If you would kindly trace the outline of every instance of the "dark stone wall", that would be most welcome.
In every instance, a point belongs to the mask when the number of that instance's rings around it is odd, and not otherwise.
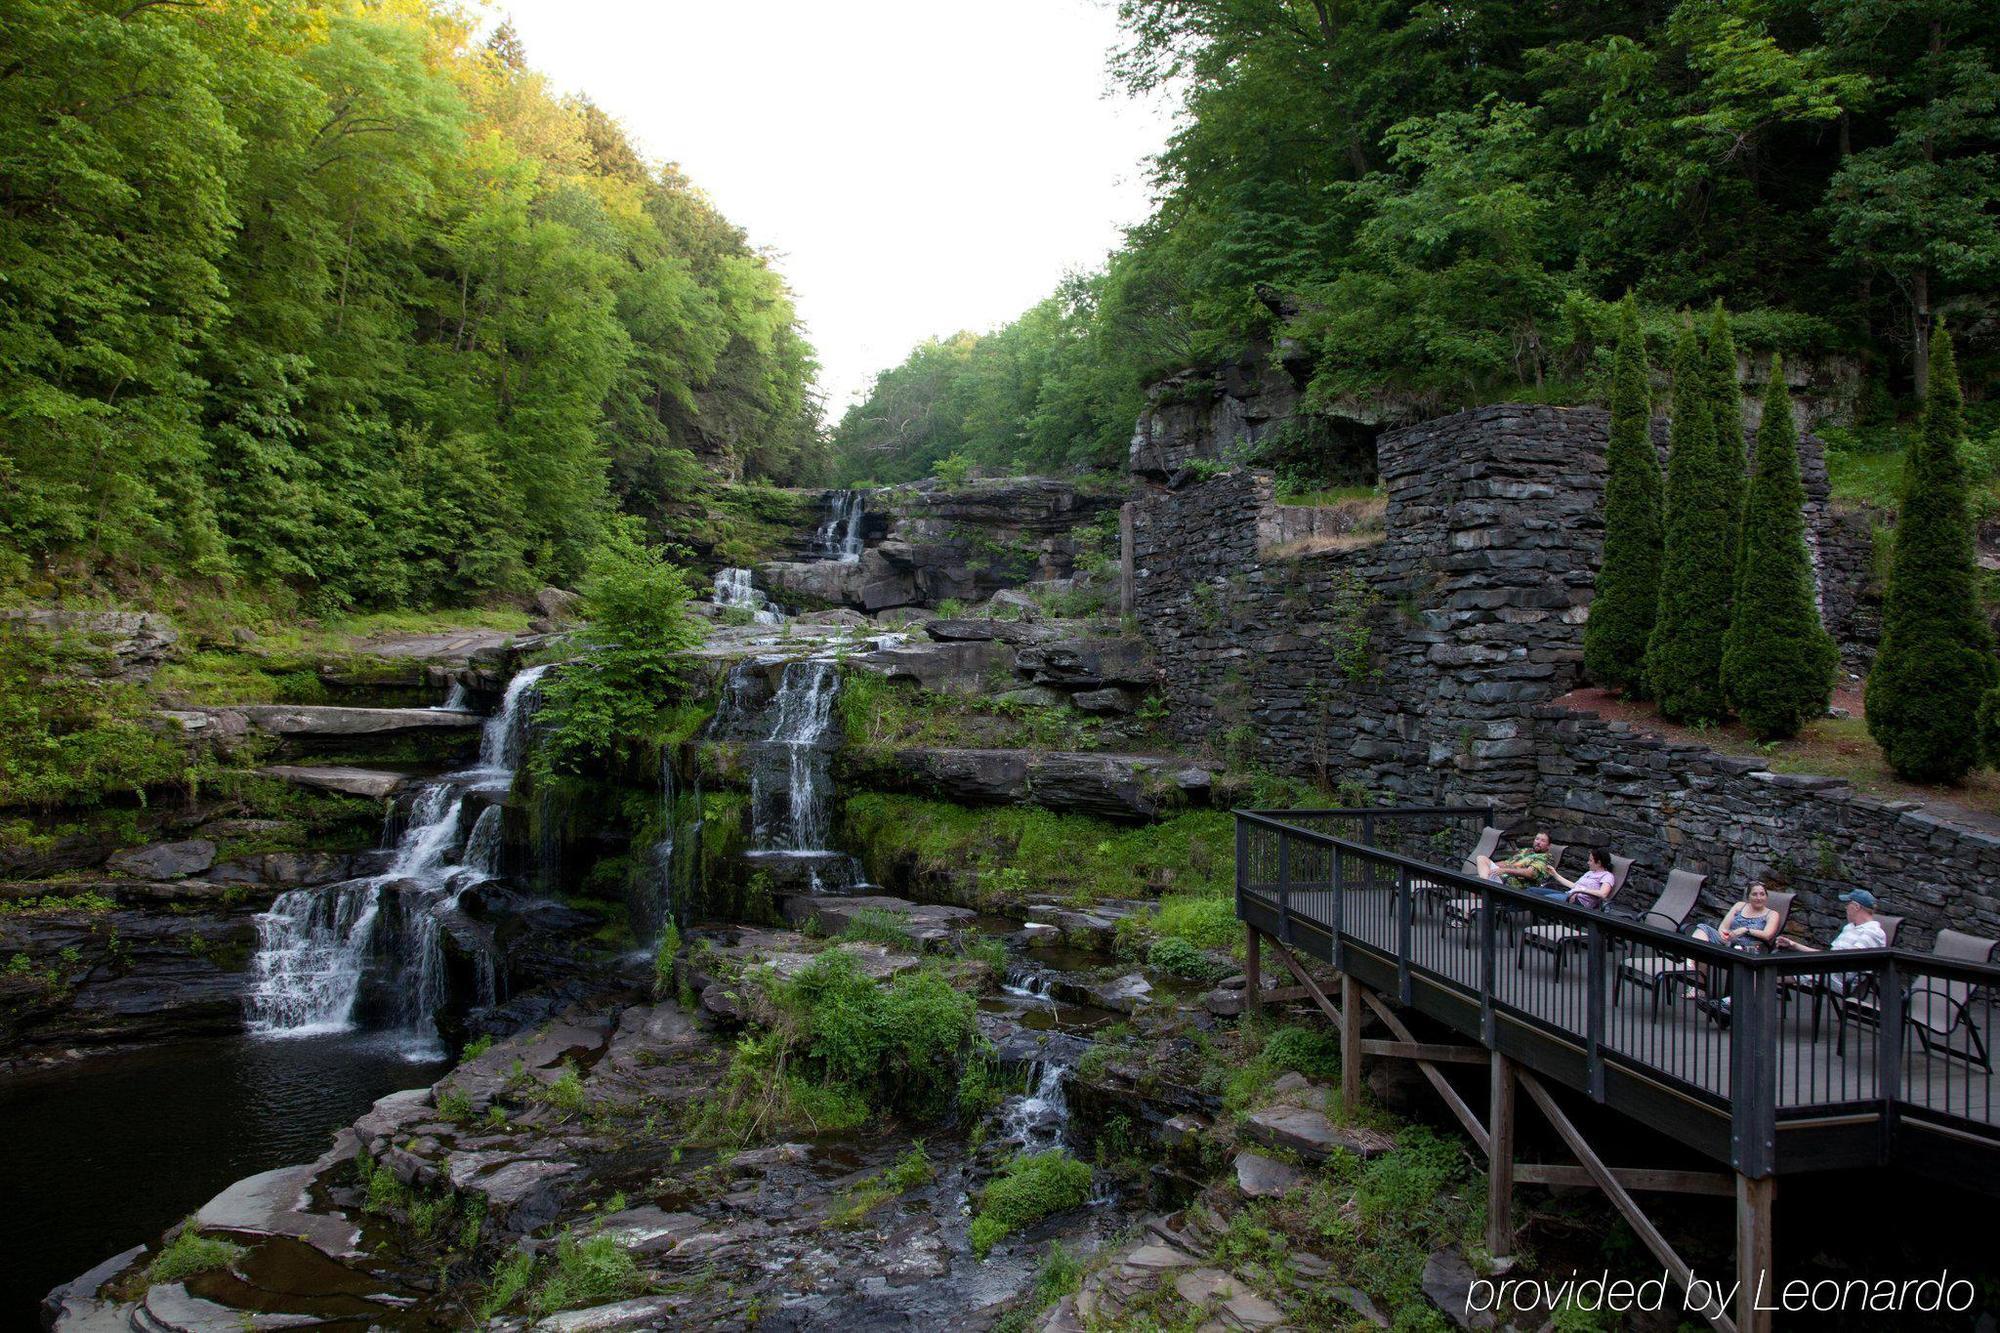
[[[1545,824],[1560,842],[1608,846],[1637,859],[1628,905],[1649,903],[1671,869],[1682,865],[1711,875],[1704,915],[1719,911],[1758,876],[1796,890],[1799,925],[1822,940],[1840,923],[1838,891],[1864,883],[1909,920],[1905,941],[1922,949],[1940,925],[2000,935],[2000,837],[1948,823],[1914,807],[1862,797],[1837,780],[1764,772],[1756,760],[1663,741],[1552,703],[1579,684],[1581,637],[1599,554],[1606,414],[1598,410],[1495,405],[1383,434],[1378,457],[1388,499],[1386,534],[1293,558],[1274,553],[1274,537],[1299,530],[1273,503],[1271,477],[1246,469],[1147,491],[1131,504],[1133,613],[1158,662],[1173,728],[1187,741],[1238,754],[1274,770],[1355,782],[1398,801],[1493,802],[1516,831]],[[1806,448],[1808,511],[1828,618],[1843,641],[1869,641],[1867,519],[1831,510],[1816,440]],[[1354,653],[1355,630],[1366,628],[1366,653]]]
[[[1492,799],[1522,810],[1532,803],[1534,778],[1526,708],[1564,693],[1577,682],[1582,625],[1599,548],[1606,414],[1599,410],[1502,405],[1478,409],[1383,434],[1377,456],[1387,498],[1386,535],[1372,542],[1290,558],[1271,558],[1259,534],[1293,528],[1273,518],[1271,477],[1245,469],[1151,493],[1133,503],[1134,615],[1160,662],[1174,727],[1186,738],[1250,752],[1268,768],[1349,778],[1410,799]]]
[[[1669,868],[1684,867],[1709,874],[1701,914],[1716,917],[1754,880],[1797,891],[1793,923],[1823,943],[1845,920],[1837,894],[1860,883],[1882,898],[1884,911],[1908,917],[1899,944],[1925,949],[1940,925],[2000,938],[2000,836],[1950,824],[1908,802],[1883,801],[1856,793],[1839,779],[1769,772],[1756,759],[1722,755],[1696,744],[1671,742],[1637,733],[1629,726],[1556,706],[1534,709],[1537,794],[1532,820],[1559,842],[1604,846],[1637,859],[1627,890],[1643,905],[1662,887]]]

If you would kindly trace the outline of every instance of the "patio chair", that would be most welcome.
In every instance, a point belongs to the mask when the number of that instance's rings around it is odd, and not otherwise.
[[[1467,895],[1445,901],[1442,906],[1442,917],[1446,925],[1470,926],[1477,918],[1484,897]],[[1503,924],[1516,922],[1526,914],[1525,909],[1516,903],[1497,903]],[[1549,864],[1552,869],[1559,869],[1570,844],[1552,843],[1548,851]],[[1477,877],[1476,859],[1468,859],[1462,873]],[[1490,848],[1479,855],[1491,856],[1494,852]]]
[[[1972,1015],[1971,1000],[1979,987],[1973,982],[1921,976],[1905,991],[1904,1022],[1916,1035],[1926,1054],[1962,1059],[1988,1073],[1992,1071],[1984,1037]],[[1872,973],[1855,993],[1838,997],[1835,1010],[1838,1025],[1837,1052],[1844,1056],[1847,1022],[1873,1023],[1880,1028],[1880,995]],[[1939,930],[1931,954],[1942,961],[1985,964],[1991,960],[1997,941],[1949,929]],[[1964,1031],[1967,1046],[1962,1050],[1951,1043],[1960,1031]]]
[[[1793,997],[1810,995],[1812,999],[1811,1038],[1816,1041],[1820,1031],[1822,1011],[1827,998],[1835,993],[1827,985],[1823,975],[1784,975],[1779,978],[1778,992],[1782,1006],[1788,1006]],[[1894,947],[1904,917],[1878,912],[1874,918],[1882,927],[1885,935],[1885,947]]]
[[[1531,949],[1549,952],[1554,956],[1556,972],[1559,979],[1565,969],[1567,956],[1571,949],[1585,947],[1588,939],[1587,932],[1560,922],[1526,927],[1516,940],[1517,970],[1525,966],[1525,953]],[[1613,856],[1612,860],[1613,882],[1611,893],[1604,899],[1603,909],[1608,911],[1621,892],[1633,863],[1633,858]],[[1670,877],[1669,888],[1655,904],[1653,912],[1667,904],[1667,895],[1675,891]]]
[[[1458,871],[1463,875],[1477,877],[1477,858],[1494,854],[1503,833],[1499,828],[1489,825],[1483,827],[1474,846],[1462,861]],[[1448,907],[1458,890],[1456,885],[1448,885],[1425,879],[1416,884],[1417,891],[1425,902]]]
[[[1650,957],[1627,956],[1620,964],[1612,1002],[1618,1003],[1627,984],[1652,991],[1654,1009],[1664,1000],[1669,983],[1684,985],[1690,990],[1707,990],[1705,967],[1694,958],[1658,955]],[[1694,896],[1686,911],[1678,911],[1678,921],[1671,924],[1677,912],[1656,910],[1659,916],[1649,913],[1645,922],[1681,932],[1707,878],[1682,869],[1670,873],[1668,891],[1661,897],[1668,908],[1679,909],[1679,898],[1666,902],[1675,892],[1675,877],[1685,877],[1682,893],[1691,891]],[[1767,894],[1769,909],[1778,916],[1777,933],[1783,933],[1795,895],[1793,891],[1774,891]]]

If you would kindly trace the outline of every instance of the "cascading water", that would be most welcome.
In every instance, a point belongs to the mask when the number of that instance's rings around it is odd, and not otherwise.
[[[821,559],[849,562],[859,560],[863,550],[863,529],[867,492],[852,489],[828,492],[828,516],[815,533],[814,554]]]
[[[830,761],[823,744],[830,732],[839,685],[838,667],[823,659],[788,663],[772,705],[773,721],[765,742],[783,749],[787,790],[783,823],[775,828],[760,822],[757,831],[760,848],[802,852],[824,850],[828,841]],[[761,819],[771,803],[758,783],[769,780],[760,764],[753,768],[753,805]]]
[[[718,570],[714,579],[713,601],[725,610],[748,611],[753,623],[761,625],[777,625],[784,619],[764,593],[754,585],[751,570],[731,567]]]
[[[1072,1060],[1052,1053],[1030,1069],[1031,1091],[1008,1100],[1001,1112],[1002,1137],[1009,1142],[1018,1142],[1026,1154],[1063,1146],[1069,1122],[1066,1087],[1072,1066]]]
[[[447,996],[442,917],[456,907],[465,887],[497,877],[502,843],[501,811],[496,804],[482,809],[468,836],[462,825],[469,788],[510,780],[525,750],[537,687],[545,666],[517,674],[506,690],[501,711],[484,724],[479,766],[429,783],[418,793],[396,842],[396,857],[384,874],[325,888],[288,890],[256,921],[260,946],[252,961],[252,983],[246,1002],[250,1031],[263,1036],[298,1036],[352,1028],[357,1003],[372,961],[393,974],[393,1008],[397,1028],[411,1035],[413,1057],[435,1053],[434,1013]],[[498,978],[489,958],[480,957],[478,969],[483,1002],[497,1000]],[[384,898],[394,896],[393,920],[385,920]]]

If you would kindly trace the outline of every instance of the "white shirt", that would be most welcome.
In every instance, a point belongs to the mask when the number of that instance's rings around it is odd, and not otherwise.
[[[1829,947],[1833,950],[1880,948],[1887,947],[1886,935],[1879,922],[1871,919],[1858,923],[1849,922],[1836,936]]]

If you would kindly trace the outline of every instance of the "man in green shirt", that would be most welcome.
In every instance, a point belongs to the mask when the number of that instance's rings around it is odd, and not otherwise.
[[[1498,862],[1483,856],[1478,859],[1478,870],[1480,877],[1488,879],[1505,879],[1520,887],[1535,887],[1547,881],[1552,874],[1549,852],[1552,843],[1546,832],[1537,832],[1529,846],[1518,849],[1508,860]]]

